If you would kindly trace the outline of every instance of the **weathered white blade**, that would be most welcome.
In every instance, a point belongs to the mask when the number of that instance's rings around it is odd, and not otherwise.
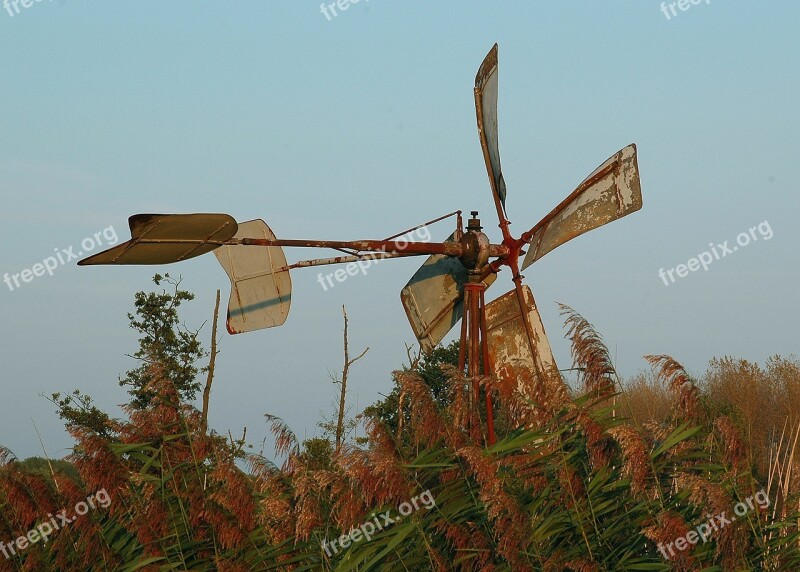
[[[548,339],[531,291],[527,286],[523,286],[525,309],[531,328],[533,339],[529,337],[516,291],[512,290],[486,305],[487,329],[487,339],[492,367],[500,383],[499,389],[502,395],[510,395],[517,392],[526,398],[537,402],[546,396],[558,391],[561,381]]]
[[[498,93],[498,47],[496,43],[483,61],[476,76],[474,92],[479,136],[488,174],[495,199],[499,201],[505,210],[506,188],[502,173],[499,150],[498,133],[498,115],[497,111]]]
[[[231,281],[231,293],[228,307],[227,328],[231,334],[235,334],[282,325],[287,319],[291,302],[291,280],[283,248],[275,246],[268,247],[236,245],[226,245],[214,252]],[[263,220],[253,220],[240,224],[235,238],[255,238],[273,240],[277,238]]]
[[[401,300],[414,333],[423,351],[429,351],[439,344],[442,340],[463,315],[463,286],[468,280],[468,272],[457,258],[444,255],[431,255],[417,271],[401,292]],[[497,275],[492,273],[484,281],[487,287],[495,281]],[[451,235],[447,241],[452,241],[455,235]]]
[[[580,184],[576,190],[528,233],[530,247],[522,265],[522,270],[560,245],[588,231],[599,227],[639,210],[642,206],[642,198],[637,159],[636,146],[631,144],[618,152],[599,167]]]
[[[79,266],[107,264],[134,265],[168,264],[196,257],[218,248],[220,244],[210,244],[205,241],[223,242],[233,237],[237,231],[237,222],[228,214],[139,214],[129,217],[129,226],[132,238],[128,241],[77,262]]]

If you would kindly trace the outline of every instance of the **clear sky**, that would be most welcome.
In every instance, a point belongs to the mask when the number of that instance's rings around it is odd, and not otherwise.
[[[263,218],[281,238],[378,239],[456,209],[480,211],[493,239],[498,237],[475,124],[472,86],[479,63],[495,41],[500,45],[500,141],[512,229],[519,234],[537,222],[601,162],[631,141],[638,144],[644,207],[640,212],[562,246],[526,271],[561,368],[571,363],[555,301],[570,304],[601,330],[624,376],[644,368],[643,354],[668,353],[699,374],[713,356],[731,355],[757,361],[798,352],[798,182],[793,172],[800,154],[798,95],[800,3],[706,0],[669,7],[654,0],[599,2],[363,0],[327,19],[316,0],[79,2],[46,0],[0,10],[0,194],[0,273],[15,274],[73,246],[75,254],[110,227],[125,240],[128,215],[141,212],[226,212],[241,220]],[[155,271],[176,273],[198,298],[186,307],[185,322],[195,328],[210,319],[217,287],[227,299],[228,280],[212,255],[168,267],[77,268],[74,260],[13,289],[0,283],[2,397],[0,401],[0,442],[22,456],[41,454],[32,419],[41,430],[49,454],[62,457],[72,443],[43,395],[80,388],[115,415],[127,397],[116,378],[132,367],[137,340],[126,319],[136,291],[150,289]],[[341,369],[341,305],[348,306],[352,351],[371,350],[351,371],[352,406],[369,405],[390,388],[390,371],[400,366],[413,336],[399,301],[399,291],[423,260],[388,261],[323,292],[312,269],[294,270],[293,311],[282,328],[221,339],[211,413],[212,427],[260,442],[268,433],[263,413],[279,414],[302,437],[315,436],[321,411],[329,411],[335,391],[328,374]],[[725,241],[734,247],[738,235],[754,227],[757,240],[667,286],[658,275]],[[489,292],[491,298],[512,288],[507,270]],[[452,231],[449,222],[431,229],[440,241]],[[329,252],[287,251],[290,261]]]

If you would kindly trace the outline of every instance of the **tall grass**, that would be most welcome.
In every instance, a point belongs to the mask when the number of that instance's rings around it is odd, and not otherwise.
[[[403,399],[397,402],[391,427],[378,416],[367,421],[367,446],[343,445],[338,449],[326,438],[300,442],[281,419],[269,417],[282,463],[279,467],[263,456],[245,454],[241,443],[204,431],[201,412],[181,401],[174,384],[155,368],[148,389],[154,399],[145,407],[128,407],[128,420],[113,422],[107,436],[73,427],[76,446],[71,458],[80,476],[30,474],[8,451],[0,450],[0,542],[19,538],[53,512],[73,506],[92,492],[104,487],[113,498],[110,508],[91,512],[60,531],[46,544],[38,543],[8,560],[0,558],[0,570],[222,570],[433,570],[546,571],[655,570],[790,570],[800,568],[797,451],[800,434],[795,401],[777,404],[775,388],[796,388],[795,362],[774,358],[764,371],[721,360],[703,380],[696,381],[670,356],[649,356],[654,371],[621,387],[602,339],[586,320],[564,306],[575,364],[583,372],[578,395],[566,386],[538,394],[539,403],[514,393],[496,404],[502,422],[496,445],[486,448],[469,407],[470,384],[455,368],[446,372],[444,388],[432,389],[414,369],[395,372],[394,378]],[[764,487],[772,503],[766,511],[756,508],[712,534],[711,538],[665,559],[658,546],[673,542],[711,515],[731,514],[734,506]],[[330,553],[322,544],[429,489],[436,507],[418,510],[367,539]],[[737,386],[737,374],[774,389],[753,393],[780,409],[767,423],[722,389]],[[781,414],[781,431],[773,430]],[[245,458],[249,471],[238,468]],[[492,379],[481,380],[492,390]]]

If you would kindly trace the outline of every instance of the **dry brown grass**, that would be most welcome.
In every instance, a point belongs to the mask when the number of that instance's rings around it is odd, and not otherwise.
[[[660,425],[668,421],[672,408],[672,400],[668,384],[651,371],[637,373],[631,378],[623,381],[622,385],[624,396],[617,402],[621,402],[623,415],[634,420],[636,425],[645,426],[654,423]]]

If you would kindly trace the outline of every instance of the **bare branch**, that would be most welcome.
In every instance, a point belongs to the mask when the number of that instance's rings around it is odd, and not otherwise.
[[[209,363],[206,383],[204,388],[202,412],[201,429],[204,434],[206,433],[208,424],[209,402],[215,367],[215,359],[218,352],[217,347],[217,331],[220,300],[220,290],[218,289],[216,293],[216,299],[213,320]]]

